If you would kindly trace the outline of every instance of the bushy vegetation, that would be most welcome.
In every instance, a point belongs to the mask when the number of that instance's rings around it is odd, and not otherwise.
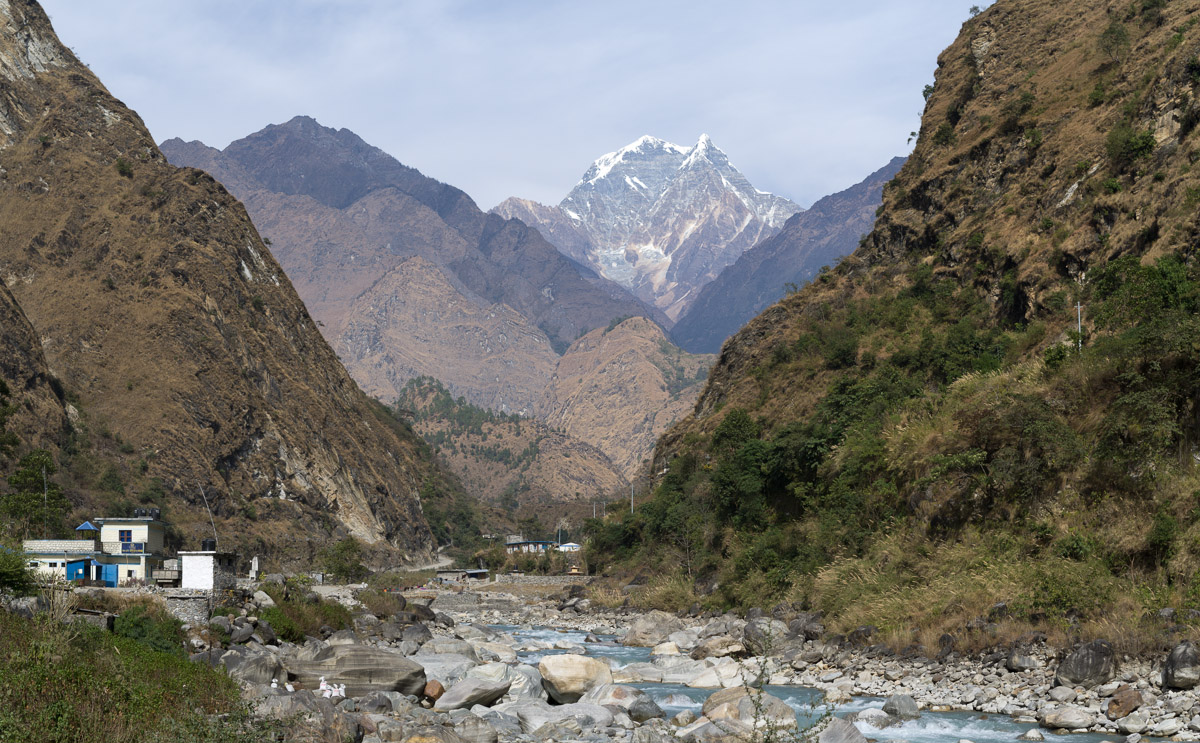
[[[239,698],[238,685],[225,674],[204,664],[191,663],[182,653],[157,651],[142,639],[80,627],[66,627],[43,616],[33,621],[0,611],[0,743],[23,743],[32,739],[50,743],[91,740],[121,743],[136,741],[236,741],[269,740],[279,725],[250,720]]]
[[[1200,594],[1200,490],[1191,456],[1200,437],[1195,401],[1200,399],[1200,269],[1184,255],[1167,255],[1150,264],[1125,256],[1095,270],[1078,297],[1088,308],[1092,324],[1080,352],[1072,345],[1049,345],[1045,361],[1033,352],[1046,330],[1020,316],[1024,301],[990,308],[972,287],[959,287],[919,267],[903,292],[849,302],[800,334],[759,378],[765,387],[782,374],[825,385],[806,415],[787,421],[739,407],[724,410],[712,434],[672,460],[650,502],[590,525],[589,564],[597,570],[648,560],[668,569],[668,578],[656,584],[673,605],[694,600],[721,607],[793,600],[887,628],[910,622],[915,607],[945,596],[937,621],[961,623],[997,600],[1007,600],[1012,618],[1050,621],[1069,616],[1097,616],[1131,580],[1157,575],[1168,593],[1145,594],[1147,600],[1190,606]],[[975,547],[945,573],[948,556],[967,536]]]
[[[290,642],[303,643],[307,636],[321,637],[320,627],[327,626],[335,630],[346,629],[352,627],[352,618],[349,610],[339,602],[322,600],[314,594],[310,594],[306,587],[296,584],[285,586],[275,583],[264,583],[262,588],[277,604],[259,612],[259,618],[267,621],[277,636]]]

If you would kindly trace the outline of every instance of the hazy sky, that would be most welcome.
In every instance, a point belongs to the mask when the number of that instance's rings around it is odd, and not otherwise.
[[[97,73],[112,93],[141,114],[157,142],[176,136],[217,146],[303,113],[327,126],[348,128],[409,166],[465,190],[486,210],[511,194],[557,204],[594,159],[647,133],[687,146],[707,132],[756,186],[810,206],[815,199],[853,184],[894,156],[909,152],[908,133],[918,127],[923,85],[932,82],[938,53],[952,42],[973,3],[956,0],[726,0],[419,0],[41,0],[63,42]]]

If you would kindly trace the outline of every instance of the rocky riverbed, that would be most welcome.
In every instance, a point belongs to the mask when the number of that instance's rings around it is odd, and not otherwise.
[[[1090,732],[1089,741],[1135,739],[1142,735],[1187,740],[1200,740],[1200,703],[1194,689],[1200,677],[1196,648],[1184,642],[1160,660],[1119,658],[1108,643],[1098,641],[1058,653],[1035,634],[1009,649],[971,657],[959,655],[948,642],[937,658],[898,656],[872,641],[868,628],[847,636],[830,636],[815,615],[790,611],[684,618],[660,612],[633,614],[594,611],[577,588],[553,604],[531,603],[497,593],[441,592],[428,606],[414,602],[392,617],[356,614],[353,630],[325,633],[300,645],[280,641],[255,612],[270,598],[261,593],[242,607],[243,617],[212,619],[220,634],[194,628],[195,661],[221,665],[244,684],[245,694],[260,715],[295,720],[296,729],[322,740],[485,742],[569,740],[651,743],[746,738],[753,729],[795,730],[798,711],[784,702],[801,686],[838,716],[820,719],[823,743],[912,738],[910,719],[919,717],[969,721],[1004,718],[1003,739],[1039,740],[1043,732]],[[344,688],[344,698],[321,691],[321,681]],[[820,709],[799,715],[801,723],[822,718]],[[535,626],[571,632],[534,632]],[[228,635],[224,648],[210,638]],[[747,688],[767,684],[766,695]]]

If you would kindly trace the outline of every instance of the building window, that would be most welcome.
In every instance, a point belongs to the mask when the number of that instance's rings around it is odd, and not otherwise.
[[[54,568],[58,567],[58,566],[57,562],[49,562],[47,567]]]
[[[119,530],[119,541],[122,543],[132,543],[132,530]]]
[[[27,567],[32,568],[37,568],[39,564],[36,560],[34,561],[30,561],[27,566]]]
[[[130,569],[128,570],[127,571],[127,578],[133,578],[135,573],[135,571],[131,569]]]

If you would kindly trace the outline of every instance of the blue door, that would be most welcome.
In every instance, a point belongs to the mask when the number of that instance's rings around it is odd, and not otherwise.
[[[118,565],[112,564],[105,564],[101,566],[101,579],[107,587],[116,587],[118,582]]]
[[[66,577],[68,581],[79,580],[88,578],[88,560],[68,561],[66,568]]]

